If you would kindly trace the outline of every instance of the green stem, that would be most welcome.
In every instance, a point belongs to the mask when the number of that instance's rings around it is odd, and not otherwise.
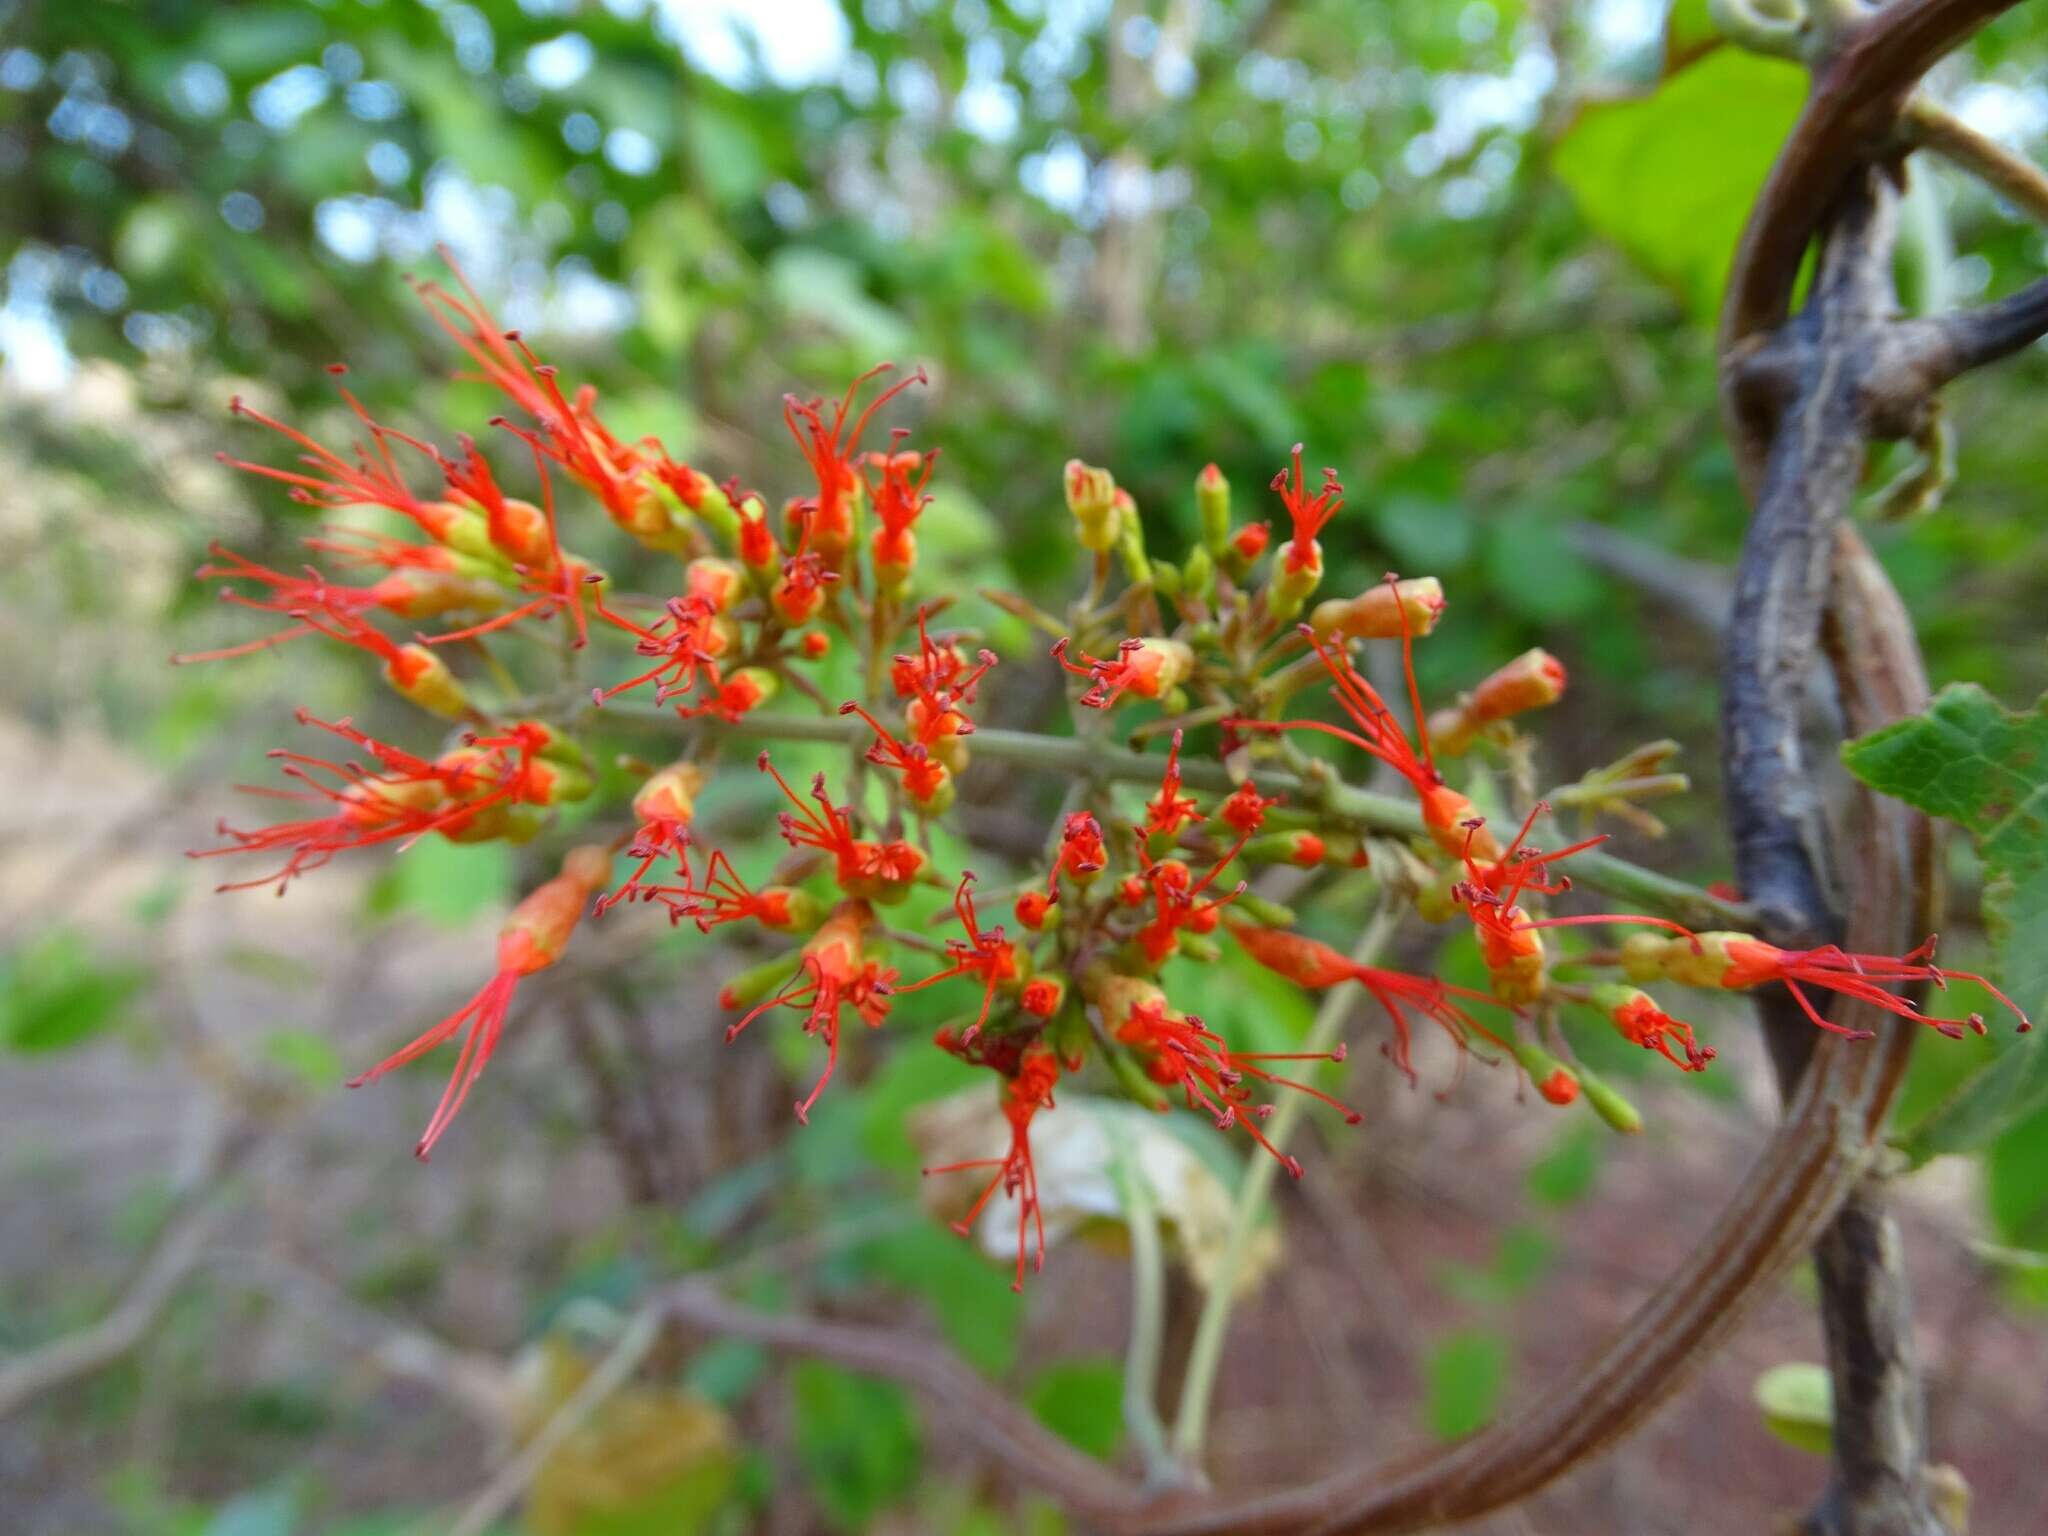
[[[1576,883],[1671,917],[1696,929],[1753,930],[1756,915],[1744,904],[1720,898],[1696,886],[1595,850],[1574,856],[1570,869]],[[972,755],[1058,774],[1089,777],[1099,782],[1158,783],[1162,758],[1102,741],[981,727],[965,740]],[[1420,814],[1411,803],[1318,776],[1313,783],[1297,772],[1261,770],[1255,775],[1262,791],[1281,793],[1321,811],[1325,820],[1352,829],[1413,837],[1423,835]],[[865,738],[868,729],[854,717],[802,716],[757,712],[718,728],[734,736],[766,740],[799,740],[851,745]],[[1183,781],[1190,788],[1227,792],[1236,787],[1223,763],[1201,759],[1183,759]],[[674,723],[673,711],[618,700],[602,707],[601,718],[639,723]]]
[[[1159,1415],[1156,1401],[1163,1341],[1165,1273],[1155,1200],[1125,1127],[1112,1128],[1114,1155],[1112,1170],[1131,1240],[1132,1316],[1122,1387],[1122,1409],[1126,1427],[1139,1450],[1149,1486],[1173,1486],[1185,1482],[1185,1476],[1168,1449],[1165,1427]]]
[[[1175,1419],[1171,1448],[1175,1460],[1191,1467],[1200,1461],[1212,1396],[1233,1303],[1240,1263],[1266,1204],[1279,1163],[1278,1157],[1258,1157],[1248,1165],[1238,1185],[1228,1235],[1198,1321]],[[1345,980],[1327,991],[1302,1048],[1309,1053],[1329,1051],[1362,989],[1354,982]],[[1310,1100],[1304,1093],[1285,1097],[1266,1124],[1266,1136],[1277,1153],[1283,1153]],[[1393,903],[1385,899],[1352,951],[1352,960],[1365,965],[1374,959],[1393,925]]]

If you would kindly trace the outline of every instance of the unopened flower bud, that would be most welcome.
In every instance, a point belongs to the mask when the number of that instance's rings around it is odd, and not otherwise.
[[[1530,1042],[1518,1040],[1511,1043],[1513,1053],[1539,1094],[1549,1102],[1560,1106],[1570,1104],[1578,1098],[1581,1086],[1578,1076],[1556,1057],[1541,1047]]]
[[[1546,651],[1535,647],[1498,669],[1453,708],[1437,712],[1430,720],[1430,736],[1438,752],[1456,754],[1464,751],[1484,726],[1557,702],[1564,694],[1566,683],[1565,667]]]
[[[1326,600],[1314,609],[1309,623],[1319,639],[1340,636],[1351,639],[1399,639],[1405,633],[1418,638],[1432,633],[1447,606],[1439,580],[1431,576],[1378,584],[1351,598]]]
[[[461,685],[438,654],[422,644],[407,643],[384,666],[384,675],[393,688],[410,702],[442,718],[457,719],[472,715],[472,708]]]
[[[635,817],[642,823],[668,822],[687,823],[693,818],[696,798],[707,778],[705,770],[695,762],[677,761],[649,776],[634,796],[632,806]]]
[[[711,557],[703,557],[691,561],[686,568],[685,577],[686,596],[703,599],[718,614],[726,614],[746,590],[746,578],[743,569],[732,561]]]
[[[740,972],[728,981],[719,994],[720,1006],[727,1010],[751,1007],[774,993],[791,975],[794,969],[793,955],[784,954]]]
[[[1051,910],[1052,902],[1043,889],[1033,888],[1021,893],[1014,904],[1013,911],[1018,922],[1033,932],[1041,930]]]
[[[1063,478],[1068,508],[1076,521],[1082,546],[1097,553],[1109,550],[1117,541],[1120,520],[1114,479],[1108,470],[1092,467],[1075,458],[1065,465]]]
[[[1214,558],[1221,558],[1230,535],[1230,515],[1231,507],[1229,482],[1214,462],[1204,467],[1196,478],[1195,491],[1202,544]]]
[[[1051,1019],[1059,1010],[1065,998],[1065,982],[1056,976],[1038,976],[1025,983],[1019,994],[1019,1005],[1023,1011],[1041,1019]]]
[[[1602,1079],[1580,1067],[1578,1075],[1587,1103],[1612,1129],[1624,1134],[1637,1134],[1644,1128],[1642,1116],[1635,1106]]]
[[[1142,522],[1134,500],[1128,492],[1119,486],[1114,499],[1117,522],[1116,533],[1116,548],[1127,575],[1134,584],[1149,584],[1153,578],[1145,547]]]

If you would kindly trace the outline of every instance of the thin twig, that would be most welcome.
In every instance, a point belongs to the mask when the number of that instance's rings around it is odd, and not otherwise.
[[[1971,127],[1923,94],[1910,99],[1899,124],[1902,137],[1914,147],[1929,150],[1980,180],[2037,222],[2048,223],[2048,172]]]
[[[215,1137],[184,1201],[166,1220],[150,1250],[112,1309],[96,1322],[0,1362],[0,1420],[21,1409],[41,1395],[110,1367],[136,1349],[196,1268],[206,1259],[208,1247],[231,1208],[229,1174],[254,1147],[259,1133],[243,1122]]]
[[[1278,1156],[1253,1160],[1240,1177],[1228,1232],[1205,1295],[1175,1417],[1172,1448],[1176,1460],[1191,1465],[1199,1462],[1241,1263],[1267,1204],[1279,1163]],[[1363,990],[1357,983],[1348,980],[1328,989],[1301,1048],[1312,1055],[1330,1050]],[[1266,1137],[1276,1154],[1284,1153],[1309,1100],[1306,1094],[1286,1097],[1266,1125]],[[1385,943],[1395,920],[1392,900],[1384,900],[1352,950],[1353,961],[1370,964]]]
[[[629,1381],[660,1336],[663,1321],[658,1311],[650,1309],[635,1316],[625,1327],[610,1351],[568,1398],[550,1416],[535,1435],[493,1477],[447,1530],[447,1536],[481,1536],[512,1507],[549,1458],[603,1403]]]
[[[1122,1388],[1122,1409],[1126,1426],[1138,1448],[1149,1488],[1177,1487],[1189,1479],[1171,1452],[1157,1402],[1164,1331],[1166,1273],[1155,1198],[1126,1127],[1114,1126],[1113,1172],[1131,1242],[1132,1312]]]

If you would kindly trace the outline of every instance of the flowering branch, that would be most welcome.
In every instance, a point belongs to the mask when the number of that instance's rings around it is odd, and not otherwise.
[[[1697,928],[1749,928],[1756,921],[1752,905],[1603,852],[1591,849],[1575,858],[1572,868],[1578,884],[1651,909]],[[1109,783],[1157,784],[1161,767],[1158,756],[1094,740],[980,726],[971,737],[975,753],[989,760],[1012,763],[1052,775]],[[1352,786],[1331,774],[1260,769],[1258,783],[1288,796],[1290,803],[1315,806],[1332,826],[1409,837],[1423,835],[1422,814],[1410,802]],[[867,738],[859,723],[835,716],[812,717],[757,711],[716,727],[733,736],[746,739],[803,741],[852,746]],[[1182,765],[1186,785],[1209,791],[1228,791],[1236,786],[1222,763],[1197,759]],[[650,706],[624,703],[605,705],[604,716],[651,725],[673,725],[673,714]]]

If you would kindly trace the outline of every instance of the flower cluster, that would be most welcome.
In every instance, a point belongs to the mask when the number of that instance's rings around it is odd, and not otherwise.
[[[561,960],[584,916],[660,911],[674,930],[750,929],[776,953],[725,982],[726,1038],[792,1014],[824,1058],[795,1115],[807,1121],[836,1073],[849,1022],[880,1030],[904,997],[928,992],[956,1011],[935,1046],[994,1079],[1006,1150],[928,1172],[986,1172],[970,1221],[1000,1192],[1016,1204],[1017,1280],[1045,1253],[1031,1128],[1067,1080],[1095,1081],[1161,1111],[1184,1105],[1300,1174],[1267,1120],[1276,1093],[1295,1092],[1357,1120],[1319,1077],[1346,1052],[1250,1049],[1187,1008],[1198,967],[1250,962],[1309,992],[1353,986],[1374,1003],[1383,1055],[1412,1082],[1418,1024],[1435,1026],[1455,1060],[1505,1064],[1547,1102],[1588,1104],[1618,1127],[1639,1125],[1635,1110],[1570,1055],[1557,1019],[1577,1008],[1683,1071],[1704,1071],[1716,1053],[1641,986],[1786,987],[1822,1029],[1816,989],[1859,1000],[1949,1034],[1983,1024],[1925,1014],[1904,987],[1946,982],[1929,943],[1900,957],[1783,951],[1742,933],[1692,933],[1654,915],[1549,913],[1596,834],[1542,850],[1551,810],[1514,781],[1529,757],[1522,722],[1565,695],[1566,669],[1545,651],[1527,651],[1437,711],[1424,708],[1414,653],[1448,611],[1438,580],[1388,578],[1328,596],[1325,538],[1344,503],[1334,470],[1311,482],[1298,445],[1272,487],[1289,536],[1234,516],[1228,482],[1212,464],[1193,483],[1193,539],[1177,560],[1148,549],[1146,514],[1108,470],[1071,461],[1060,479],[1089,577],[1062,620],[1002,591],[987,601],[1052,640],[1049,659],[1070,675],[1075,738],[978,730],[997,654],[945,619],[958,594],[921,590],[918,536],[940,454],[893,426],[886,447],[867,447],[879,413],[927,378],[878,365],[833,402],[786,396],[782,413],[807,481],[782,507],[610,429],[590,388],[571,389],[457,277],[418,292],[469,368],[506,399],[499,426],[533,498],[512,495],[478,442],[459,436],[452,451],[378,420],[342,385],[355,438],[336,448],[237,401],[234,409],[295,449],[291,465],[229,461],[348,521],[305,540],[315,563],[284,572],[218,546],[198,574],[273,626],[251,639],[179,660],[216,660],[321,637],[374,657],[389,688],[453,733],[420,754],[301,713],[354,755],[274,754],[289,785],[254,792],[308,806],[299,818],[220,830],[224,843],[194,856],[262,855],[270,868],[222,887],[286,886],[349,850],[424,839],[554,841],[560,808],[594,795],[592,728],[632,722],[670,735],[666,760],[621,759],[634,784],[505,921],[492,975],[467,1003],[357,1080],[365,1083],[459,1038],[454,1074],[417,1148],[424,1158],[446,1130],[500,1042],[520,980]],[[1338,881],[1372,882],[1429,921],[1468,925],[1488,983],[1483,991],[1353,958],[1297,928],[1291,901]],[[987,884],[947,860],[931,829],[952,811],[973,757],[1062,770],[1072,785],[1042,852]],[[648,553],[654,591],[626,591],[565,543],[556,490],[566,483]],[[769,799],[783,851],[745,872],[699,815],[713,785]],[[821,740],[846,750],[842,767],[791,782],[768,751],[734,773],[719,757],[740,736]],[[1344,801],[1329,742],[1386,771],[1414,800],[1412,823]],[[1592,923],[1651,925],[1609,953],[1552,954],[1549,931]],[[1368,641],[1398,643],[1405,697],[1385,698],[1356,656]],[[1512,839],[1495,833],[1490,765],[1503,766],[1522,818]],[[1112,721],[1138,715],[1131,741],[1166,740],[1164,755],[1143,757],[1107,740]],[[544,660],[562,673],[541,687],[516,684],[513,664]],[[1335,718],[1298,711],[1298,695],[1326,684]],[[1454,785],[1440,763],[1477,752],[1481,767]],[[785,695],[813,708],[783,720],[762,707]],[[1051,678],[1045,655],[1004,665]],[[925,912],[949,926],[943,939],[917,930]],[[1627,980],[1582,979],[1604,963]]]

